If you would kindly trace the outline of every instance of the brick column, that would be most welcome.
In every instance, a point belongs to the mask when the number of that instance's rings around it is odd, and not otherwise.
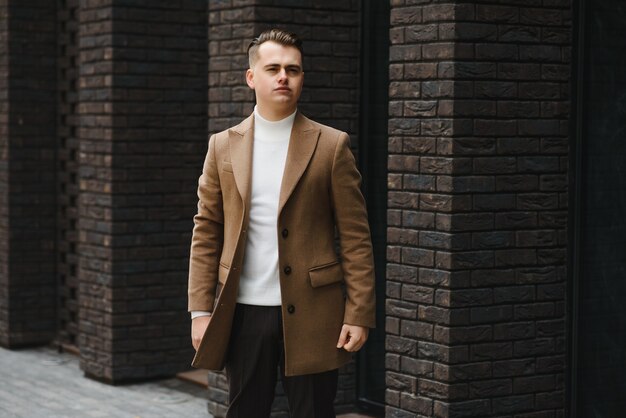
[[[247,48],[252,38],[264,30],[274,26],[296,32],[304,41],[304,56],[305,80],[299,108],[304,114],[313,119],[350,133],[353,146],[357,144],[358,104],[359,20],[360,1],[322,1],[306,0],[298,2],[297,7],[277,0],[244,0],[235,2],[227,1],[209,1],[209,132],[214,133],[239,123],[252,112],[254,105],[254,94],[245,83],[245,71],[248,67]],[[226,377],[219,373],[209,373],[209,411],[217,417],[223,417],[226,409],[227,395]],[[353,408],[355,397],[354,364],[341,370],[339,388],[336,400],[337,412]],[[287,405],[279,383],[272,416],[286,417]]]
[[[55,2],[43,0],[10,1],[1,0],[0,5],[0,344],[9,347],[48,343],[54,336],[56,331],[55,310],[56,280],[55,276],[56,204],[55,162],[56,74]]]
[[[169,2],[109,0],[84,1],[80,5],[79,47],[80,51],[79,98],[80,138],[80,217],[79,221],[80,333],[81,366],[87,375],[113,383],[169,375],[188,368],[193,354],[189,338],[189,317],[186,311],[186,293],[189,243],[196,202],[195,189],[206,146],[206,1]]]
[[[441,4],[423,1],[418,7],[401,0],[392,2],[390,84],[389,193],[387,341],[387,415],[395,417],[433,416],[438,417],[494,417],[498,416],[535,417],[563,416],[563,387],[565,364],[565,270],[567,207],[567,120],[569,116],[570,2],[503,1],[496,5],[481,2]]]

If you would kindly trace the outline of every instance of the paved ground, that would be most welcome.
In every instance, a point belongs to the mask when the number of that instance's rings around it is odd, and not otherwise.
[[[0,348],[0,418],[89,418],[93,417],[106,418],[213,418],[207,413],[206,391],[201,387],[175,378],[153,382],[120,386],[111,386],[84,377],[78,365],[78,358],[70,354],[59,354],[51,348],[39,348],[13,351]]]

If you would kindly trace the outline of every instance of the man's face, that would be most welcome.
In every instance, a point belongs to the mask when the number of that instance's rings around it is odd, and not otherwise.
[[[294,47],[282,45],[272,41],[267,41],[260,45],[257,52],[257,59],[252,68],[247,70],[246,79],[248,86],[254,90],[259,108],[264,117],[285,117],[294,112],[302,89],[303,81],[302,56],[299,50]]]

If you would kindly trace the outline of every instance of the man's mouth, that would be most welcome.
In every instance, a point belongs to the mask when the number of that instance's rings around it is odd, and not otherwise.
[[[279,87],[274,90],[278,91],[290,91],[290,88],[288,87]]]

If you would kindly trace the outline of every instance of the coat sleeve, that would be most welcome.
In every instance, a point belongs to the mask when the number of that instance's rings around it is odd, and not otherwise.
[[[212,312],[214,303],[218,278],[219,260],[222,252],[224,231],[223,200],[216,161],[216,138],[214,134],[209,141],[208,151],[204,162],[202,174],[199,179],[197,192],[198,196],[197,213],[193,218],[194,224],[191,242],[188,289],[188,311],[205,311]]]
[[[357,169],[355,159],[349,147],[349,136],[345,133],[340,133],[334,155],[331,179],[331,195],[336,227],[338,231],[340,244],[340,254],[347,294],[344,318],[344,324],[364,326],[372,328],[375,326],[375,278],[372,246],[365,202],[360,189],[361,177]]]

